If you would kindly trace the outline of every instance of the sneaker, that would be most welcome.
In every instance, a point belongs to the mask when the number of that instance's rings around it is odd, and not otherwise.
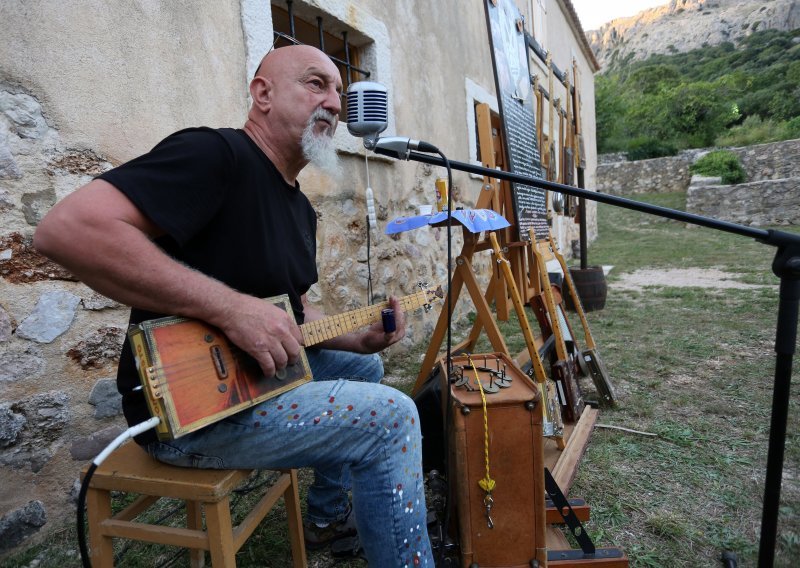
[[[330,551],[331,555],[334,560],[344,560],[354,558],[367,559],[364,549],[357,534],[353,536],[340,538],[331,543]]]
[[[324,547],[333,542],[342,538],[355,536],[357,533],[355,520],[355,516],[351,508],[344,520],[332,522],[324,527],[319,527],[314,522],[307,520],[304,521],[304,535],[306,548],[312,550],[317,550]]]

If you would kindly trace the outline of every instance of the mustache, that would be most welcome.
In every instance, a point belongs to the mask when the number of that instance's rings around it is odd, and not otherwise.
[[[309,123],[313,123],[319,120],[323,120],[329,123],[332,127],[336,127],[338,122],[338,116],[320,107],[319,106],[312,114],[309,120]]]

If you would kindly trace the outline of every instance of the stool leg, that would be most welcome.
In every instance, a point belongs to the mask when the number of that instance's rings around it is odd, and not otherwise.
[[[203,530],[202,509],[201,503],[196,501],[187,500],[186,503],[187,528],[195,530]],[[204,568],[205,564],[205,551],[201,549],[196,549],[192,548],[190,551],[190,568]]]
[[[102,534],[101,523],[106,520],[111,518],[111,496],[109,491],[95,489],[90,487],[87,492],[87,502],[89,533],[90,557],[93,568],[112,568],[114,559],[112,537]]]
[[[306,552],[304,542],[303,528],[298,487],[297,469],[287,471],[291,478],[291,483],[284,493],[284,499],[287,516],[294,568],[306,568],[307,564]]]
[[[206,515],[206,526],[209,544],[212,568],[235,568],[235,550],[233,544],[233,532],[230,511],[230,501],[227,497],[220,501],[203,503]]]

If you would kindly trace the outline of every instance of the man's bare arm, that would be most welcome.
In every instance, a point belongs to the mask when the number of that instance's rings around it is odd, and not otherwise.
[[[235,291],[224,284],[184,265],[171,258],[151,241],[161,232],[129,199],[112,185],[102,180],[94,180],[57,204],[41,222],[34,236],[34,246],[43,254],[64,266],[90,287],[107,296],[125,304],[151,311],[180,315],[200,319],[218,327],[236,344],[256,358],[266,375],[270,375],[299,356],[300,333],[291,316],[267,302]]]

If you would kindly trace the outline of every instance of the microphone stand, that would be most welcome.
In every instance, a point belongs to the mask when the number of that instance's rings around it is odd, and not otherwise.
[[[800,305],[800,235],[780,231],[759,229],[695,214],[635,201],[627,198],[600,193],[558,183],[456,161],[449,161],[450,168],[457,170],[565,194],[594,201],[752,238],[777,249],[772,265],[772,271],[780,280],[778,313],[775,344],[776,360],[771,416],[759,550],[759,567],[773,567],[777,529],[793,357],[797,338],[798,312]],[[414,151],[399,153],[377,147],[374,152],[399,159],[405,159],[440,166],[446,166],[441,158]],[[585,216],[581,215],[582,227],[585,226]]]

